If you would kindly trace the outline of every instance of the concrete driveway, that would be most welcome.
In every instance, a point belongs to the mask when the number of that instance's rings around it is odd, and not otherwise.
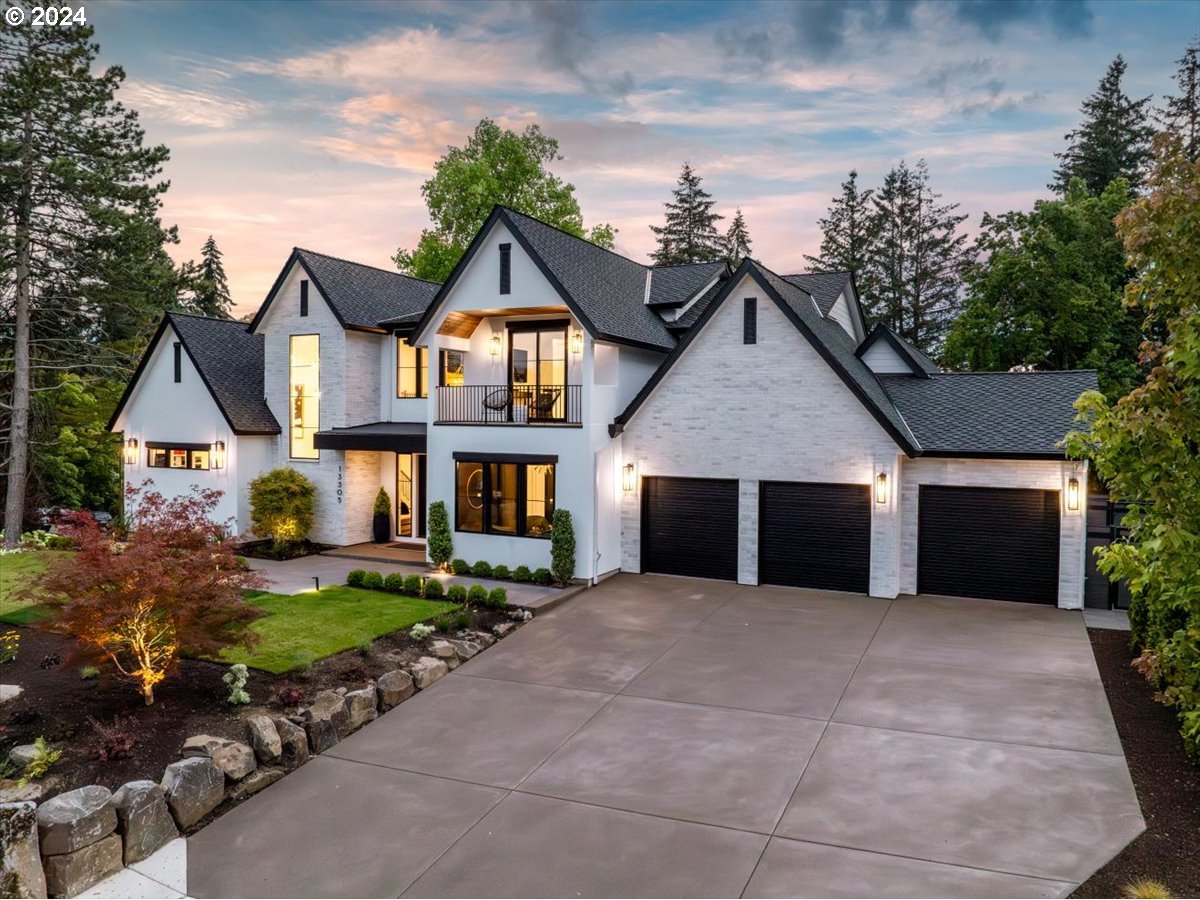
[[[925,597],[886,601],[856,595],[621,574],[544,616],[189,839],[188,890],[193,897],[556,896],[1064,896],[1142,830],[1143,822],[1079,613],[1021,604]]]

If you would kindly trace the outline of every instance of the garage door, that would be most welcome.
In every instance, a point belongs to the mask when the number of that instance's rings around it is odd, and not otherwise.
[[[871,509],[870,486],[820,483],[760,482],[759,547],[759,579],[761,583],[860,592],[866,592],[869,586]]]
[[[918,592],[1051,604],[1057,603],[1059,556],[1059,492],[1042,490],[921,486],[919,496]]]
[[[738,482],[734,480],[662,477],[645,477],[642,483],[642,569],[648,572],[732,580],[737,579],[738,535]]]

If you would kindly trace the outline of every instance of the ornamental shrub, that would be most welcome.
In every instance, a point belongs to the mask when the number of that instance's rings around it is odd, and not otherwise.
[[[544,586],[548,586],[552,583],[553,577],[550,569],[542,567],[535,570],[532,574],[532,581],[536,584]]]
[[[399,594],[404,593],[405,587],[405,578],[403,574],[399,573],[390,573],[383,578],[383,587],[386,591]]]
[[[460,576],[464,576],[471,573],[471,565],[465,560],[457,558],[451,562],[451,568],[454,574]]]
[[[422,580],[419,575],[413,574],[403,578],[403,593],[409,596],[418,597],[422,596]]]
[[[363,587],[366,574],[366,571],[361,569],[350,570],[346,577],[346,585],[359,588]]]
[[[307,539],[313,524],[316,487],[303,475],[290,467],[279,467],[250,481],[251,519],[254,533],[263,538],[270,538],[278,548]]]
[[[427,545],[431,561],[439,569],[444,570],[451,559],[453,552],[453,542],[445,503],[439,500],[429,504],[427,528],[428,532]]]
[[[494,574],[491,566],[487,561],[479,560],[473,566],[471,572],[474,577],[481,578],[490,578]]]
[[[384,589],[384,579],[381,573],[374,571],[369,571],[365,573],[362,586],[367,589],[380,590]]]
[[[444,596],[445,590],[441,582],[433,578],[429,578],[425,580],[423,594],[426,599],[440,599]]]
[[[506,588],[498,587],[490,591],[487,598],[486,606],[493,609],[502,609],[508,604]]]
[[[391,504],[390,498],[386,490],[381,486],[373,503],[373,515],[386,515],[390,516]]]
[[[506,580],[511,579],[511,573],[509,569],[506,565],[500,564],[493,569],[492,577],[497,579]]]
[[[555,582],[560,586],[565,586],[574,576],[576,543],[571,514],[568,510],[559,508],[554,511],[552,522],[551,549],[551,571]]]
[[[529,583],[532,579],[532,573],[528,566],[522,564],[517,566],[512,572],[512,581],[520,583]]]
[[[462,584],[453,584],[448,587],[446,594],[447,599],[451,602],[462,604],[466,602],[468,597],[467,589]]]
[[[468,592],[468,601],[474,604],[486,604],[488,597],[488,590],[482,585],[476,584],[471,586]]]

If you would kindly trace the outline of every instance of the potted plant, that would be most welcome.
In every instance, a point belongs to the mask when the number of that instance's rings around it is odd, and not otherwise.
[[[381,487],[375,499],[373,507],[373,542],[378,543],[386,543],[390,537],[390,517],[391,503],[390,498],[385,489]]]

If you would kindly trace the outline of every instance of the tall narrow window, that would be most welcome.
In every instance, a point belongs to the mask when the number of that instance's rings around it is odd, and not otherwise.
[[[754,298],[744,298],[744,344],[755,344],[757,337],[757,300]]]
[[[410,346],[403,338],[397,338],[397,397],[402,398],[426,397],[428,395],[426,379],[426,349]]]
[[[301,280],[300,285],[300,310],[299,315],[302,317],[308,317],[309,299],[309,280]]]
[[[440,350],[439,386],[462,386],[465,381],[465,350]]]
[[[499,245],[500,260],[499,265],[499,294],[509,294],[511,291],[511,244],[505,243]]]
[[[182,350],[181,343],[177,341],[173,346],[173,356],[174,378],[174,383],[181,383],[182,377]]]
[[[413,520],[412,512],[413,492],[413,455],[408,453],[398,453],[397,458],[396,506],[397,535],[405,537],[411,537]]]
[[[296,459],[319,459],[319,452],[314,445],[314,436],[319,427],[320,383],[319,335],[291,335],[290,340],[289,369],[290,373],[290,457]]]

